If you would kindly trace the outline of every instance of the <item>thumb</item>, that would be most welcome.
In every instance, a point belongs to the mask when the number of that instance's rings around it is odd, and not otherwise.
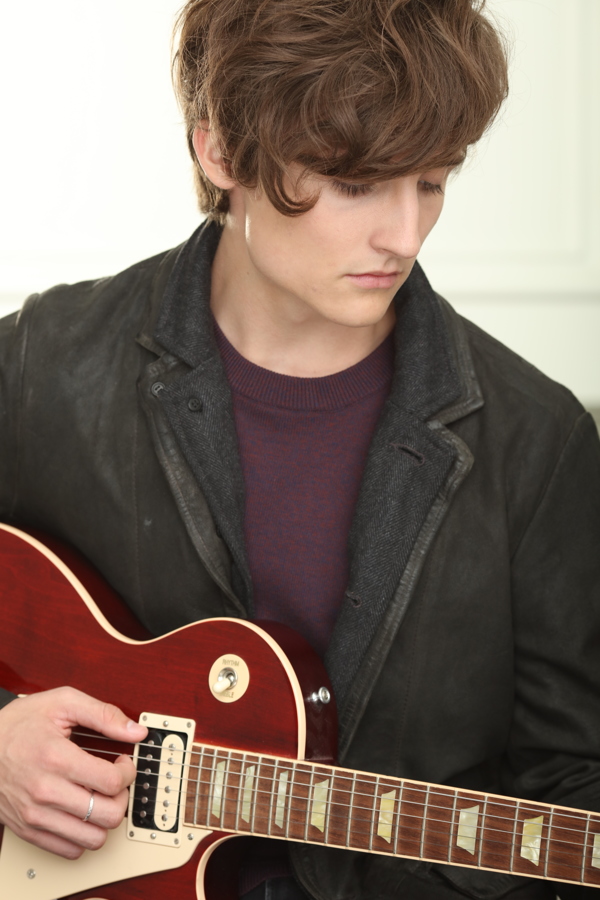
[[[132,720],[115,705],[98,700],[77,690],[73,690],[65,711],[69,726],[80,725],[96,731],[112,739],[135,743],[143,740],[147,735],[148,731],[146,727]]]

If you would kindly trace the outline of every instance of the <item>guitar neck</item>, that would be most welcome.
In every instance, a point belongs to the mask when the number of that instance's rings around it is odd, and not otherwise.
[[[525,875],[600,887],[600,815],[573,809],[350,770],[341,768],[194,744],[190,764],[185,816],[187,825],[240,834],[248,834]]]

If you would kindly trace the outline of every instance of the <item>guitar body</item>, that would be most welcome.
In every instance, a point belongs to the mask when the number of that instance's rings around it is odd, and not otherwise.
[[[237,619],[210,619],[187,626],[160,638],[143,637],[143,630],[97,573],[71,551],[26,533],[0,524],[0,686],[20,695],[67,685],[117,705],[135,721],[144,713],[196,721],[193,740],[256,754],[331,762],[335,754],[336,731],[334,705],[318,701],[318,689],[330,686],[317,654],[293,631],[275,623],[257,624]],[[176,897],[180,900],[226,900],[237,897],[237,875],[232,859],[242,838],[209,830],[185,829],[177,848],[130,841],[125,821],[100,851],[86,852],[80,860],[68,862],[22,841],[5,828],[0,855],[0,899],[51,900],[58,897],[142,900]],[[239,663],[248,669],[243,691],[224,692],[224,699],[214,693],[215,672]],[[119,752],[132,752],[132,746],[110,744]],[[225,846],[232,848],[225,860]]]
[[[203,620],[159,638],[149,637],[104,580],[75,553],[52,540],[0,524],[0,686],[20,695],[69,685],[115,705],[150,728],[146,740],[132,747],[77,727],[70,738],[89,752],[110,759],[121,753],[132,754],[137,773],[126,818],[99,850],[70,862],[21,840],[5,827],[0,848],[0,900],[165,900],[237,900],[238,869],[248,842],[267,837],[600,887],[600,813],[335,766],[336,722],[328,678],[318,657],[300,636],[282,625],[224,618]]]

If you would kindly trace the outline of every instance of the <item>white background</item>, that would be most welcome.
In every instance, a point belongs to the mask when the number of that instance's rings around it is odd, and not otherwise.
[[[199,223],[184,132],[170,83],[170,34],[180,2],[163,0],[30,0],[26,3],[4,3],[0,10],[0,67],[2,134],[0,145],[0,314],[17,308],[27,294],[61,282],[100,277],[182,242]],[[512,37],[511,95],[499,120],[448,191],[445,211],[419,258],[433,285],[460,310],[550,375],[570,387],[587,405],[600,407],[600,53],[600,0],[491,0],[490,8]]]

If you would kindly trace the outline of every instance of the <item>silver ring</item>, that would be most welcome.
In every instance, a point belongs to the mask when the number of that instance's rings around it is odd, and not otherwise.
[[[93,810],[94,804],[94,791],[92,790],[90,794],[89,808],[85,816],[82,821],[87,822],[90,818]]]

